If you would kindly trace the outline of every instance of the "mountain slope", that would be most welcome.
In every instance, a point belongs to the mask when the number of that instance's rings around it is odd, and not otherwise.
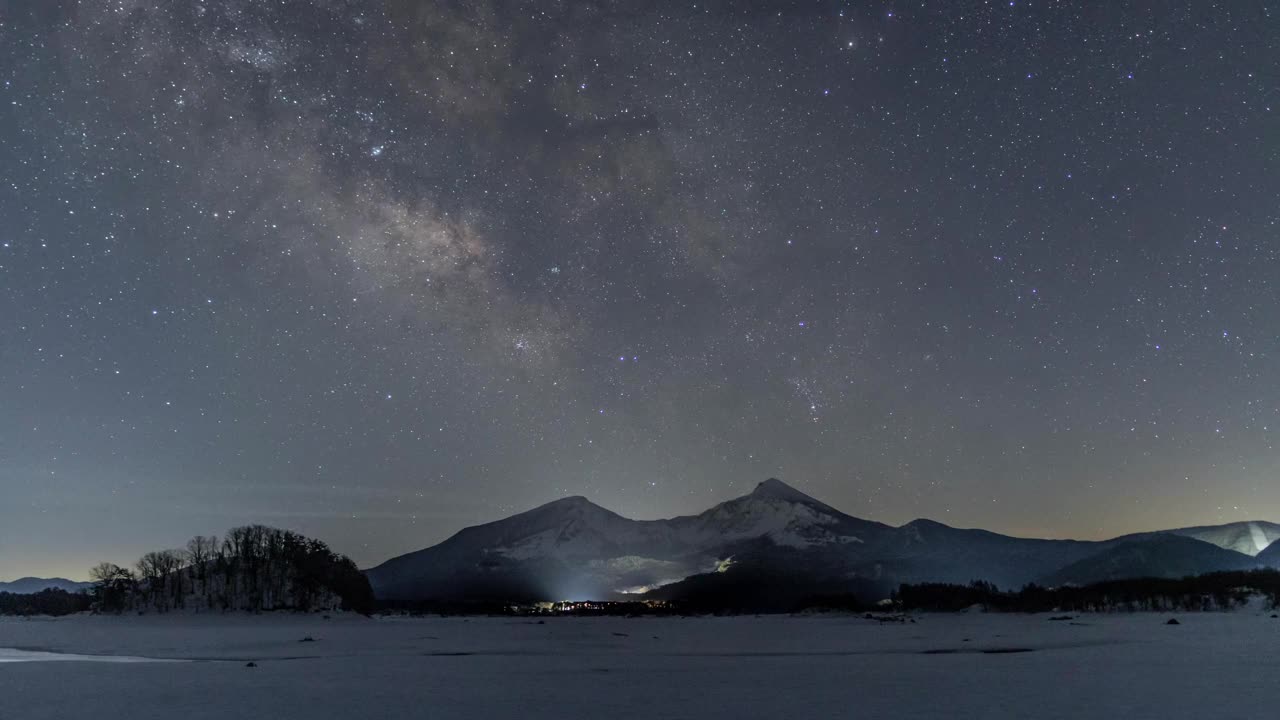
[[[574,565],[590,566],[591,562],[625,555],[624,545],[645,544],[648,539],[660,546],[665,538],[649,534],[642,523],[625,519],[578,496],[556,501],[502,520],[465,529],[436,546],[394,558],[366,572],[377,597],[391,600],[540,598],[566,584],[561,577]]]
[[[92,587],[92,583],[71,581],[63,578],[45,578],[25,577],[11,582],[0,582],[0,592],[6,592],[16,594],[33,594],[46,589],[59,589],[74,593],[88,590]]]
[[[984,580],[1006,588],[1019,587],[1047,573],[1096,553],[1107,544],[1097,542],[1019,538],[977,529],[958,529],[931,520],[916,520],[894,530],[885,543],[873,549],[874,562],[897,583],[910,582],[944,582],[966,584],[974,580]]]
[[[1258,560],[1242,553],[1219,547],[1211,543],[1172,533],[1122,540],[1097,554],[1071,564],[1044,577],[1043,584],[1053,586],[1067,584],[1084,585],[1097,582],[1139,577],[1177,578],[1214,572],[1252,569],[1260,565]]]
[[[651,521],[629,520],[579,497],[556,501],[508,518],[463,530],[439,545],[394,558],[366,572],[378,597],[391,600],[526,598],[547,599],[612,596],[645,590],[713,569],[739,545],[765,539],[770,547],[819,548],[866,544],[892,529],[888,526],[848,516],[774,479],[759,484],[750,494],[722,503],[698,515]]]
[[[1256,559],[1262,566],[1280,569],[1280,542],[1272,544],[1265,550],[1256,555]]]
[[[766,536],[776,545],[798,548],[828,545],[869,544],[893,529],[886,525],[849,516],[775,479],[770,479],[761,483],[749,494],[720,504],[698,515],[657,522],[664,523],[675,532],[678,538],[693,547],[705,549]]]
[[[780,607],[813,594],[854,593],[866,598],[885,597],[902,583],[989,581],[1003,588],[1017,588],[1032,582],[1084,582],[1126,576],[1169,576],[1252,567],[1267,556],[1279,564],[1280,525],[1261,522],[1196,527],[1132,535],[1101,542],[1018,538],[978,529],[961,529],[922,519],[897,527],[850,516],[777,480],[768,479],[746,495],[719,504],[697,515],[647,521],[626,519],[581,497],[565,498],[504,519],[462,530],[438,545],[391,559],[365,572],[378,598],[392,602],[599,599],[646,596],[674,600],[710,599],[721,606],[752,607],[752,597],[768,600],[754,606]]]
[[[1213,526],[1199,526],[1128,535],[1116,540],[1144,539],[1159,534],[1170,534],[1188,537],[1215,545],[1220,548],[1231,550],[1250,556],[1256,556],[1280,539],[1280,524],[1261,521],[1245,521]]]

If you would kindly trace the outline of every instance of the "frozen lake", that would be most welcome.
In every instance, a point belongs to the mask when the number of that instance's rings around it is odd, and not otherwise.
[[[144,658],[118,655],[90,655],[70,653],[58,653],[42,651],[0,647],[0,663],[33,662],[65,662],[69,661],[88,662],[129,663],[142,663],[159,662],[163,663],[182,662],[189,662],[184,660]]]
[[[1269,716],[1280,702],[1280,622],[1267,611],[1227,614],[1179,614],[1180,626],[1165,625],[1168,615],[1080,615],[1072,621],[1050,621],[1046,615],[924,615],[914,624],[884,623],[851,617],[624,618],[491,618],[381,619],[305,616],[197,616],[35,619],[0,618],[0,647],[47,655],[6,662],[0,649],[0,718],[6,720],[121,717],[225,720],[229,718],[761,718],[766,717],[1021,718],[1253,718]],[[134,662],[103,662],[102,656],[117,656]],[[190,660],[183,663],[138,662],[149,659]]]

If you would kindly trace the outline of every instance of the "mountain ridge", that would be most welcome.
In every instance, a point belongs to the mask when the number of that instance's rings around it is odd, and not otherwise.
[[[84,591],[92,587],[92,583],[75,581],[59,577],[52,578],[25,577],[6,582],[0,581],[0,592],[7,592],[13,594],[32,594],[40,592],[46,589],[57,589],[69,592],[79,592]]]
[[[460,599],[508,600],[607,599],[657,593],[666,598],[688,586],[704,591],[732,581],[737,589],[752,586],[778,596],[777,589],[763,586],[780,582],[837,592],[888,593],[904,582],[967,582],[982,579],[1007,588],[1061,577],[1070,583],[1093,574],[1109,576],[1119,571],[1163,573],[1186,570],[1258,566],[1255,558],[1280,538],[1280,525],[1257,521],[1139,533],[1101,541],[1013,537],[978,528],[957,528],[923,517],[897,527],[851,516],[775,478],[767,478],[747,494],[718,503],[701,513],[658,520],[631,520],[580,496],[565,497],[502,519],[463,529],[439,544],[395,557],[365,571],[377,597],[391,602]],[[1168,536],[1178,536],[1186,542],[1161,542]],[[1120,545],[1127,549],[1108,557]]]
[[[1122,539],[1110,548],[1064,567],[1041,580],[1046,585],[1085,585],[1093,582],[1128,579],[1138,577],[1181,577],[1211,572],[1248,570],[1258,567],[1258,563],[1249,555],[1175,532],[1163,533],[1156,532],[1136,538]]]

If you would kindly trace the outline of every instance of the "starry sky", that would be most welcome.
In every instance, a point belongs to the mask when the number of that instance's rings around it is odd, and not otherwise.
[[[1263,0],[1106,2],[982,1],[699,3],[287,0],[145,1],[8,0],[0,9],[0,575],[83,575],[97,561],[131,562],[140,553],[255,521],[318,535],[365,566],[440,541],[457,530],[575,493],[636,519],[694,513],[776,476],[851,514],[897,524],[917,517],[1029,536],[1100,538],[1138,530],[1245,519],[1280,519],[1280,16]]]

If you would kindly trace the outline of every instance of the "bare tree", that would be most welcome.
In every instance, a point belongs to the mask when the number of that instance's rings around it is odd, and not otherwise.
[[[212,607],[212,600],[209,593],[209,586],[208,582],[218,543],[216,536],[202,536],[198,535],[189,540],[186,547],[186,559],[192,571],[193,579],[199,586],[193,591],[204,599],[205,606]]]
[[[135,575],[129,570],[105,561],[90,570],[90,578],[94,583],[93,593],[97,603],[97,610],[103,612],[121,612],[129,605],[137,590],[137,580]]]
[[[101,583],[108,583],[114,579],[121,568],[113,563],[103,562],[90,569],[89,574],[90,580],[96,584]]]
[[[164,572],[167,562],[162,553],[153,551],[145,554],[136,562],[136,569],[140,580],[150,603],[158,610],[168,609],[164,604],[164,588],[163,584]]]
[[[136,564],[138,576],[107,562],[91,571],[99,589],[100,605],[105,608],[150,607],[162,612],[184,606],[194,595],[197,606],[254,611],[287,608],[299,610],[339,606],[367,612],[374,604],[368,582],[351,560],[335,553],[322,542],[309,539],[290,531],[256,525],[231,529],[220,544],[215,537],[195,537],[182,549],[146,553]]]
[[[147,552],[137,563],[137,569],[146,587],[146,592],[156,609],[162,611],[168,610],[171,606],[181,607],[186,584],[182,582],[183,552],[176,550]]]
[[[185,551],[178,549],[162,550],[163,570],[163,577],[171,598],[173,607],[184,607],[187,584],[185,580],[187,574],[185,567]]]

